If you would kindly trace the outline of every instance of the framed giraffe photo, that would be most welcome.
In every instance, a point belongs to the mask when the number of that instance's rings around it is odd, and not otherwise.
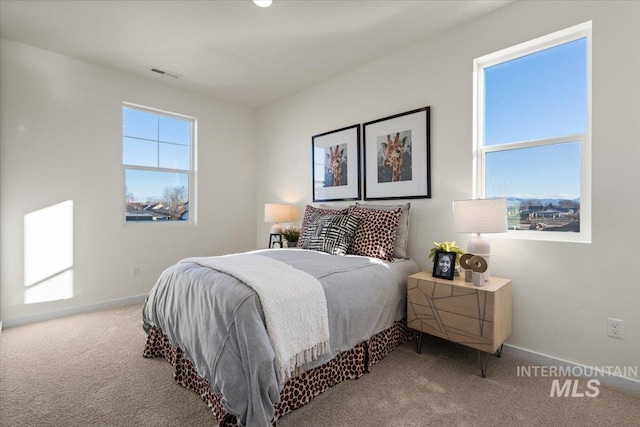
[[[360,124],[312,136],[312,190],[314,202],[350,200],[360,200],[361,195],[360,188]]]
[[[371,121],[363,124],[364,184],[364,200],[370,200],[425,198],[431,198],[430,163],[430,106]]]

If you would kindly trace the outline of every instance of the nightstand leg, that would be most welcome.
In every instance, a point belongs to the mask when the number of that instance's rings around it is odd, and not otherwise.
[[[417,353],[420,354],[421,354],[421,349],[423,336],[423,332],[419,332],[419,336],[417,342]]]
[[[503,347],[503,343],[497,350],[495,353],[491,354],[478,350],[478,357],[480,365],[481,372],[481,376],[482,378],[486,378],[486,373],[490,356],[493,355],[499,358],[500,358],[502,353]],[[484,359],[484,363],[482,359],[483,354],[485,356]]]
[[[489,358],[490,354],[488,353],[483,352],[480,350],[478,350],[478,356],[480,367],[481,372],[481,376],[482,378],[486,378],[486,373],[487,371]],[[483,360],[483,353],[484,355],[484,363]]]

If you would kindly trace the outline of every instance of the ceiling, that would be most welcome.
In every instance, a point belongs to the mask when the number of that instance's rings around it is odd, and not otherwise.
[[[150,1],[56,0],[30,1],[0,0],[0,37],[9,39],[100,65],[215,96],[247,107],[260,107],[284,98],[420,41],[431,35],[508,5],[515,0],[480,1],[392,0],[275,0],[270,8],[259,8],[249,0],[211,1]],[[178,79],[150,72],[152,66],[180,75]]]

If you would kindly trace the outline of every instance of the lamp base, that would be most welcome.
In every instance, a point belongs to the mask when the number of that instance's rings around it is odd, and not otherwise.
[[[278,223],[275,223],[271,228],[271,234],[282,234],[283,230],[282,226]]]
[[[482,273],[483,277],[482,281],[488,281],[490,276],[490,245],[488,241],[478,234],[478,235],[473,236],[468,240],[467,247],[467,252],[476,255],[480,256],[485,259],[487,263],[487,267],[486,272]]]

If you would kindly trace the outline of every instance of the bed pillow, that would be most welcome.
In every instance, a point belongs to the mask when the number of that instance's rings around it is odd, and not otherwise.
[[[333,215],[331,214],[325,215],[314,213],[311,218],[307,230],[307,237],[302,248],[325,252],[334,255],[346,255],[359,223],[359,218],[352,215]]]
[[[321,209],[335,210],[339,210],[348,209],[349,206],[343,207],[338,207],[333,205],[327,204],[322,204],[322,203],[317,206],[317,207]]]
[[[407,250],[409,230],[409,224],[410,202],[402,205],[378,205],[364,204],[356,202],[356,206],[367,209],[390,210],[392,211],[401,208],[401,213],[399,221],[394,251],[394,258],[408,258],[407,254]]]
[[[336,209],[331,209],[325,208],[323,209],[314,207],[310,205],[306,205],[305,212],[303,218],[298,242],[297,247],[302,248],[306,239],[306,235],[308,226],[312,216],[314,213],[323,214],[348,214],[348,208]]]
[[[361,220],[348,252],[352,254],[379,258],[388,261],[393,261],[393,257],[399,219],[401,214],[401,208],[392,211],[364,208],[352,205],[349,209],[349,214],[356,216]]]

